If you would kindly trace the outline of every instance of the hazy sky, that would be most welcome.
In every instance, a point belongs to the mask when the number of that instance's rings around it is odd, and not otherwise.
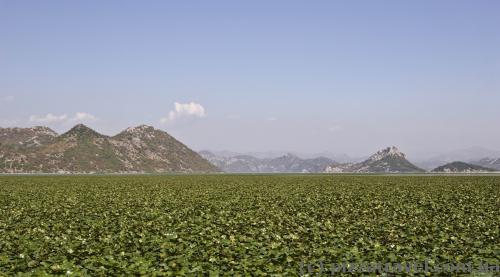
[[[167,131],[194,149],[224,149],[236,151],[259,151],[278,150],[308,152],[328,151],[356,155],[367,155],[384,146],[396,145],[413,158],[431,153],[475,146],[500,149],[500,1],[452,1],[0,1],[0,127],[46,125],[62,132],[81,121],[105,134],[112,135],[129,126],[149,124]]]

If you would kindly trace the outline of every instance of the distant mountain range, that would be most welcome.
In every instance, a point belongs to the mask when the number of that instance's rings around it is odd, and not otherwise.
[[[456,161],[461,161],[466,162],[471,164],[475,164],[485,166],[490,168],[489,163],[493,162],[493,168],[500,169],[500,151],[481,147],[469,147],[471,148],[460,149],[439,154],[431,156],[430,158],[422,159],[415,162],[416,165],[425,169],[430,170],[442,165]]]
[[[324,157],[305,159],[292,154],[288,154],[274,158],[257,158],[249,155],[219,156],[209,151],[201,151],[200,154],[206,159],[224,171],[234,173],[251,173],[290,172],[302,173],[300,172],[317,173],[356,173],[385,172],[389,173],[424,172],[424,170],[419,168],[408,161],[403,153],[399,151],[396,147],[390,147],[376,153],[366,160],[358,163],[339,163],[331,159]]]
[[[0,128],[0,173],[169,173],[173,172],[198,173],[226,172],[231,173],[418,173],[435,168],[430,172],[463,172],[468,173],[500,171],[500,158],[495,158],[495,152],[479,149],[448,154],[435,158],[432,163],[442,160],[448,160],[456,156],[472,158],[477,160],[450,161],[442,162],[431,168],[431,163],[427,163],[425,170],[409,161],[404,153],[394,146],[379,151],[371,156],[360,161],[345,155],[337,155],[338,160],[323,156],[300,156],[296,154],[276,152],[270,153],[256,153],[257,156],[226,151],[222,152],[202,151],[198,154],[165,132],[146,125],[128,128],[114,136],[107,136],[99,133],[80,123],[61,135],[47,127],[17,128]]]
[[[478,165],[489,168],[495,169],[500,171],[500,158],[484,158],[477,161],[473,161],[472,163]]]
[[[219,169],[204,159],[198,154],[165,132],[146,125],[129,128],[116,135],[111,137],[100,134],[84,125],[80,124],[61,135],[46,127],[20,128],[0,128],[0,173],[7,173],[129,173],[202,172],[218,172]]]
[[[272,159],[288,155],[292,155],[302,159],[328,158],[330,160],[342,163],[357,162],[361,161],[366,159],[368,157],[352,157],[344,153],[338,153],[330,152],[326,151],[317,153],[309,153],[290,151],[274,151],[252,152],[237,152],[225,150],[202,150],[198,153],[208,152],[218,157],[223,158],[223,157],[228,158],[238,156],[249,156],[254,157],[260,159]]]
[[[303,159],[290,153],[276,158],[258,158],[253,156],[247,155],[221,156],[219,156],[209,151],[200,151],[200,155],[225,172],[232,173],[313,173],[325,172],[324,171],[326,167],[334,163],[334,161],[328,158],[322,157],[307,159]]]
[[[341,163],[327,157],[302,158],[294,154],[289,153],[276,157],[262,158],[247,154],[239,154],[235,152],[223,151],[224,152],[200,151],[200,155],[225,172],[232,173],[422,173],[427,171],[417,166],[408,160],[405,154],[400,151],[397,147],[393,146],[379,151],[363,161],[359,162]],[[472,164],[460,163],[452,163],[441,167],[436,168],[430,172],[449,172],[478,173],[491,172],[493,169]],[[494,160],[485,159],[481,161],[490,164],[500,163],[500,159]]]

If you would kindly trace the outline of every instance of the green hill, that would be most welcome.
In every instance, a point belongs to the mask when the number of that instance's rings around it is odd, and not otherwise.
[[[489,172],[493,172],[496,170],[494,169],[488,168],[477,165],[470,164],[463,162],[458,161],[450,163],[438,167],[431,171],[434,172],[439,172],[460,173],[474,173]]]

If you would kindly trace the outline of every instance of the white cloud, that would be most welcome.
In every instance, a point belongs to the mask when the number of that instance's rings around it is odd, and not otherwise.
[[[70,121],[77,122],[81,122],[85,121],[88,122],[95,121],[97,118],[95,116],[88,113],[82,112],[77,112],[74,117],[70,118]]]
[[[162,123],[167,123],[175,121],[182,118],[191,118],[196,117],[201,118],[206,116],[205,108],[201,105],[197,103],[193,102],[187,103],[177,103],[176,101],[175,105],[175,109],[169,112],[168,116],[160,119],[161,124]]]
[[[66,114],[59,115],[55,115],[51,113],[49,113],[45,115],[40,116],[38,115],[34,115],[30,116],[29,121],[32,122],[49,124],[52,123],[71,123],[92,122],[98,119],[95,116],[88,113],[82,112],[77,112],[74,116],[70,117]]]
[[[266,119],[269,121],[275,121],[278,119],[275,117],[270,117]]]
[[[29,119],[30,122],[43,123],[54,123],[66,121],[68,117],[67,116],[66,114],[60,115],[54,115],[51,113],[46,114],[48,115],[41,116],[35,115],[31,115]]]

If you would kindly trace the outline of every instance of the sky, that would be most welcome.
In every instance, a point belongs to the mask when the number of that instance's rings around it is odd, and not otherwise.
[[[146,124],[165,130],[195,150],[270,151],[323,152],[346,153],[352,156],[364,156],[394,144],[410,156],[417,158],[436,153],[471,147],[500,148],[500,1],[245,1],[52,1],[0,1],[0,127],[46,125],[61,133],[78,123],[83,123],[104,134],[114,135],[127,127]]]

